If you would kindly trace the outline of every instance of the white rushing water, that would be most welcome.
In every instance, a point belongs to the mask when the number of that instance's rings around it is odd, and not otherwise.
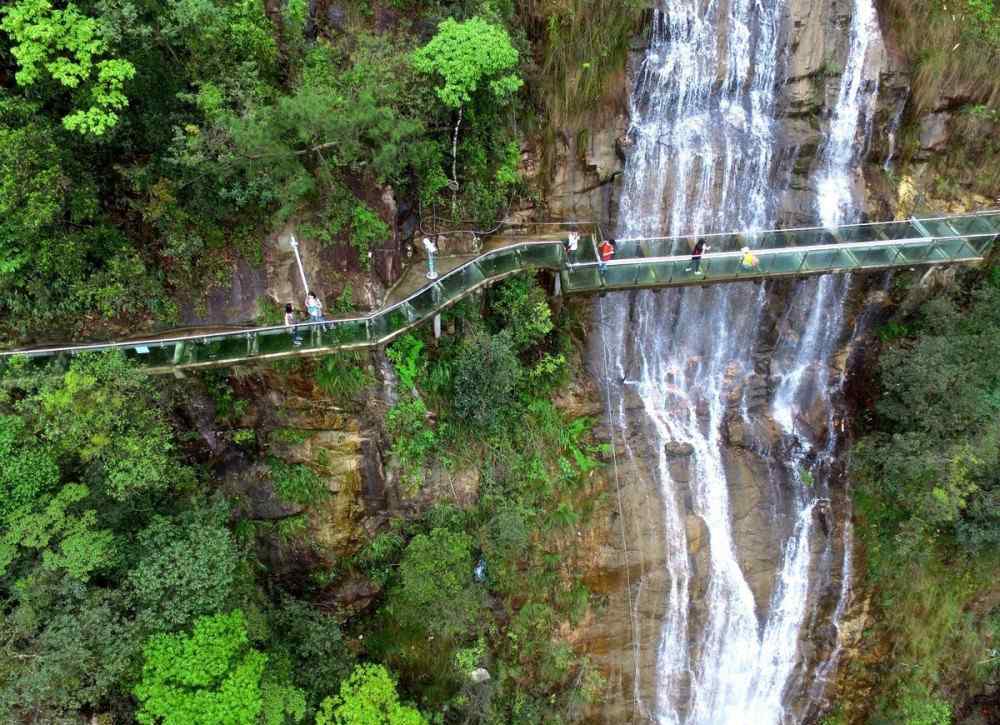
[[[758,724],[794,722],[795,714],[786,707],[789,692],[799,688],[798,638],[810,604],[810,571],[835,566],[828,546],[818,565],[812,553],[815,513],[823,486],[814,487],[805,463],[814,452],[809,441],[776,456],[771,489],[788,499],[773,504],[780,562],[768,602],[758,602],[741,565],[731,514],[729,473],[722,431],[728,416],[749,415],[746,388],[761,377],[754,364],[767,305],[766,286],[745,283],[611,296],[598,302],[605,379],[614,427],[641,426],[653,440],[651,473],[662,500],[668,587],[657,654],[657,697],[638,706],[654,721],[664,724]],[[655,14],[650,46],[640,68],[632,101],[632,152],[626,166],[618,238],[709,230],[763,228],[773,223],[773,203],[784,189],[776,188],[773,152],[778,134],[775,112],[781,19],[785,0],[664,0]],[[797,285],[784,321],[798,331],[778,345],[786,366],[768,411],[788,435],[800,436],[799,411],[818,399],[832,411],[825,364],[840,337],[848,282],[827,277]],[[865,82],[865,58],[873,40],[861,36],[872,28],[871,0],[857,0],[847,64],[818,176],[823,195],[819,217],[826,223],[849,210],[859,128],[871,122],[871,84]],[[702,521],[707,532],[707,571],[694,571],[687,538],[692,519]],[[690,449],[690,480],[673,480],[666,445]],[[643,404],[639,415],[625,408],[625,388],[633,385]],[[628,447],[628,454],[639,458],[645,453]]]

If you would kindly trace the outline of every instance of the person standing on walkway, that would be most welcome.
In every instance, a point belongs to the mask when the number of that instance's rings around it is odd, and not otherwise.
[[[306,309],[310,318],[310,322],[315,323],[325,323],[326,321],[323,315],[323,304],[313,292],[309,291],[306,298]],[[314,324],[310,326],[314,335],[318,335],[320,331],[326,329],[326,325]]]
[[[292,342],[294,346],[300,346],[302,341],[299,333],[299,329],[296,323],[296,317],[291,303],[286,303],[284,313],[284,323],[285,327],[290,328],[290,334],[292,338]]]
[[[744,271],[752,271],[757,269],[759,265],[759,260],[752,252],[749,247],[744,246],[741,250],[742,254],[741,261],[741,269]]]
[[[706,244],[704,239],[698,238],[692,251],[691,263],[685,270],[687,273],[692,271],[697,275],[704,274],[700,269],[702,254],[712,248]]]
[[[429,237],[424,237],[422,241],[424,247],[427,255],[428,272],[426,274],[426,278],[432,280],[437,278],[438,276],[435,266],[435,257],[438,251],[437,247],[433,240]]]
[[[612,259],[615,253],[615,239],[606,239],[601,242],[597,249],[599,257],[598,267],[602,281],[605,281],[606,271],[606,263]]]

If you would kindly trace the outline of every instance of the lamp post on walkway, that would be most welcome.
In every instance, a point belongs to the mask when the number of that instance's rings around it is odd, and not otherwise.
[[[309,292],[309,286],[307,282],[303,267],[298,248],[298,243],[293,234],[290,237],[290,244],[293,250],[303,287],[304,294]]]

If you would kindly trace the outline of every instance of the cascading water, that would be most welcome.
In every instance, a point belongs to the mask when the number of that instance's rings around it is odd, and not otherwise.
[[[758,339],[768,308],[764,285],[732,284],[703,288],[613,296],[598,302],[602,362],[613,428],[641,427],[656,445],[647,470],[662,499],[668,582],[657,659],[656,701],[638,704],[657,723],[783,723],[795,720],[785,697],[797,684],[797,644],[810,600],[810,572],[816,561],[811,545],[819,490],[805,484],[803,445],[774,455],[770,485],[779,501],[773,503],[774,529],[781,533],[779,568],[767,601],[760,601],[741,567],[731,516],[729,463],[722,432],[728,418],[749,415],[748,388],[765,378],[758,369]],[[650,46],[640,68],[632,101],[631,153],[626,169],[618,237],[625,238],[724,229],[767,227],[773,220],[772,203],[783,189],[774,188],[775,100],[782,0],[669,0],[655,12]],[[800,312],[800,334],[784,345],[790,371],[780,379],[770,412],[787,434],[796,434],[795,408],[815,395],[828,396],[826,385],[807,373],[829,354],[840,333],[843,285],[819,294],[814,284],[798,286],[789,307]],[[857,159],[842,154],[844,137],[854,143],[859,123],[847,106],[866,96],[863,68],[856,73],[850,59],[833,121],[837,127],[825,152],[819,187],[851,192],[843,174]],[[708,533],[708,564],[699,569],[688,554],[688,527],[692,518],[700,520]],[[667,445],[690,452],[690,481],[673,479]],[[867,41],[855,41],[856,27],[872,27],[863,12],[855,12],[850,53],[863,66]],[[638,420],[625,405],[627,386],[634,386],[643,404]],[[645,454],[626,438],[627,453],[635,459]],[[829,568],[834,563],[828,549],[817,565]],[[838,196],[836,210],[849,208],[849,202]]]

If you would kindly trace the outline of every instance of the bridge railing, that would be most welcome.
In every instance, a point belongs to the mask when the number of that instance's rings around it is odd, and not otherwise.
[[[160,335],[118,342],[40,347],[0,353],[0,359],[14,355],[33,357],[72,355],[89,351],[120,350],[155,370],[224,364],[250,358],[282,357],[321,350],[358,348],[386,343],[481,286],[524,269],[541,268],[557,269],[567,292],[695,284],[714,281],[872,269],[980,260],[1000,234],[1000,210],[986,213],[895,222],[851,225],[834,230],[813,228],[774,230],[745,234],[704,234],[716,250],[751,246],[758,262],[755,268],[743,268],[740,251],[712,251],[703,255],[698,275],[693,268],[690,251],[691,236],[620,240],[614,259],[601,266],[596,260],[596,245],[601,233],[598,226],[569,223],[523,225],[524,235],[513,233],[506,238],[544,236],[543,240],[515,241],[491,250],[440,276],[396,303],[368,315],[334,318],[320,323],[300,322],[293,329],[283,326],[248,327],[241,330]],[[576,251],[568,252],[564,239],[571,230],[582,235]]]
[[[716,252],[737,251],[745,246],[757,251],[780,248],[826,246],[857,242],[895,241],[933,237],[950,238],[975,236],[979,238],[997,233],[1000,228],[1000,211],[992,210],[965,215],[948,215],[903,221],[858,223],[835,228],[807,227],[764,230],[734,233],[730,232],[676,235],[660,237],[646,237],[624,238],[617,240],[615,259],[680,256],[691,251],[697,240],[702,239]]]
[[[757,263],[750,267],[744,265],[742,251],[710,252],[702,255],[699,266],[694,264],[690,253],[665,256],[620,256],[617,251],[614,258],[603,265],[595,262],[569,264],[564,273],[564,285],[568,291],[584,291],[615,288],[631,288],[653,286],[673,286],[744,278],[748,279],[789,275],[793,276],[838,271],[858,271],[949,262],[973,261],[980,259],[998,234],[994,232],[964,236],[938,237],[823,244],[752,250]]]
[[[543,268],[559,269],[566,265],[565,248],[561,238],[550,241],[523,241],[492,250],[450,271],[399,302],[365,316],[331,318],[323,322],[299,322],[292,328],[284,326],[263,326],[209,334],[189,334],[96,344],[52,346],[0,353],[1,358],[16,354],[31,357],[65,356],[95,351],[118,350],[152,368],[209,366],[250,358],[282,357],[328,348],[349,349],[383,344],[437,313],[478,287],[524,269]]]

